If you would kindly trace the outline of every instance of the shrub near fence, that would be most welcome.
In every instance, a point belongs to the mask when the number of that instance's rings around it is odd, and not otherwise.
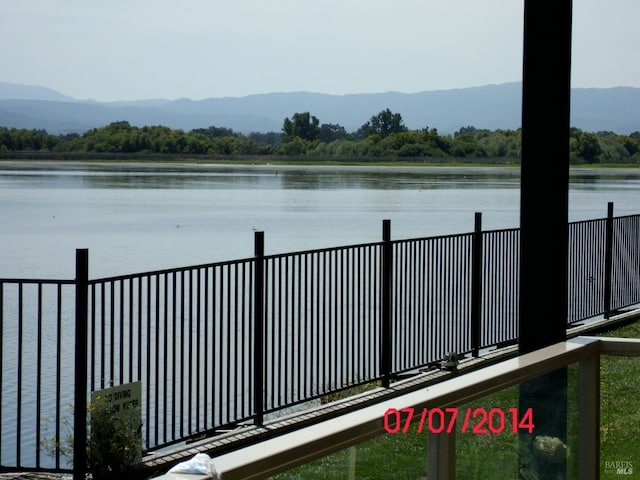
[[[67,403],[82,404],[89,391],[141,380],[144,448],[152,450],[243,422],[262,423],[264,415],[364,383],[380,381],[387,386],[393,376],[438,362],[447,352],[478,355],[482,349],[518,341],[519,229],[482,231],[479,213],[473,233],[405,240],[391,240],[391,222],[384,221],[382,242],[265,256],[263,232],[256,232],[256,250],[253,258],[92,280],[88,279],[87,251],[78,251],[76,280],[0,279],[0,459],[1,469],[70,470],[59,451],[51,458],[42,455],[44,438],[64,436],[64,411]],[[569,223],[569,325],[640,302],[640,215],[613,218],[612,206],[606,219]],[[86,432],[86,416],[75,414],[76,432]],[[84,459],[84,450],[77,450],[77,458]],[[85,467],[76,460],[76,472]]]

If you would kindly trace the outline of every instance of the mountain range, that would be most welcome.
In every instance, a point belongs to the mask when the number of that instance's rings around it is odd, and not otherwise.
[[[283,120],[297,112],[309,112],[322,122],[342,125],[349,132],[355,131],[374,115],[387,108],[402,115],[405,124],[409,129],[436,128],[442,133],[452,133],[464,126],[491,129],[518,129],[521,123],[521,83],[509,83],[468,88],[407,93],[391,92],[382,93],[337,95],[303,92],[259,94],[240,97],[210,98],[196,101],[188,99],[169,100],[163,99],[149,99],[136,101],[102,102],[75,99],[45,87],[0,82],[0,126],[33,129],[44,129],[53,134],[81,132],[117,121],[127,121],[133,125],[160,125],[187,130],[212,126],[230,128],[240,133],[281,131]],[[640,130],[640,88],[627,87],[603,88],[582,88],[572,90],[572,126],[588,131],[612,131],[622,135]]]

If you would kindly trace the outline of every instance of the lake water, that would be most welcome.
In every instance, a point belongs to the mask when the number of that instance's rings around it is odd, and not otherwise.
[[[223,166],[196,164],[162,164],[6,162],[0,164],[0,222],[3,231],[0,253],[0,277],[73,278],[75,248],[89,248],[91,278],[253,256],[253,230],[265,230],[266,254],[379,241],[382,219],[392,219],[392,238],[410,238],[471,231],[474,211],[482,211],[484,229],[516,227],[519,222],[519,168],[387,167],[343,167]],[[603,171],[577,170],[572,175],[570,194],[570,220],[604,217],[608,200],[616,202],[616,215],[640,212],[640,171],[628,169]]]
[[[392,219],[392,238],[412,238],[471,231],[475,212],[482,211],[485,230],[519,226],[519,169],[510,168],[434,168],[230,166],[182,164],[113,164],[97,163],[1,162],[0,167],[0,224],[2,228],[2,247],[0,251],[0,278],[74,278],[75,248],[90,248],[90,278],[252,257],[254,230],[265,230],[267,254],[379,241],[382,219]],[[24,405],[21,426],[16,425],[17,372],[16,321],[3,326],[4,355],[0,425],[3,445],[0,462],[6,466],[14,462],[18,427],[23,436],[22,462],[32,465],[35,440],[35,362],[25,361],[20,394]],[[640,213],[640,171],[631,170],[573,171],[570,192],[570,220],[604,217],[608,200],[616,203],[616,215]],[[42,418],[55,414],[55,377],[44,373]],[[64,349],[61,367],[63,385],[72,385],[73,360],[72,349]],[[24,325],[25,359],[35,358],[33,350],[36,340],[35,325]],[[4,298],[6,313],[15,309],[15,287]],[[72,401],[73,388],[63,389],[61,404]],[[71,343],[73,327],[65,322],[64,329]],[[50,348],[55,339],[45,337],[45,348]]]

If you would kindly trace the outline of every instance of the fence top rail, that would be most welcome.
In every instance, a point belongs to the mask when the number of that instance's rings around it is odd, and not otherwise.
[[[640,216],[640,214],[628,214],[630,215],[619,216],[613,217],[613,220],[623,220],[633,218],[639,218]]]
[[[604,224],[607,220],[607,218],[598,218],[596,219],[589,219],[574,221],[569,223],[569,226],[575,226],[591,224],[603,223]],[[623,217],[614,217],[614,219],[619,218],[625,218]]]
[[[406,239],[400,239],[392,241],[393,244],[397,244],[417,242],[439,240],[451,238],[468,237],[474,236],[475,232],[463,232],[463,233],[444,235],[425,237]],[[513,228],[501,229],[487,230],[483,230],[480,232],[484,235],[489,235],[507,233],[517,233],[520,229],[517,227],[511,227]]]
[[[178,273],[209,268],[214,268],[246,263],[255,261],[255,257],[231,260],[154,270],[138,273],[126,274],[90,279],[89,284],[107,283],[138,278]],[[331,252],[380,246],[385,242],[374,242],[306,250],[273,254],[264,256],[264,260],[270,260],[289,257]],[[4,278],[0,280],[0,284],[59,284],[63,285],[74,284],[76,280]],[[464,233],[392,240],[391,244],[400,244],[431,240],[439,240],[449,238],[463,237],[473,235],[474,232],[464,232]],[[520,229],[514,226],[513,228],[492,230],[482,230],[482,234],[494,234],[516,232]],[[569,222],[568,226],[602,221],[606,221],[607,217]],[[640,213],[622,216],[613,217],[614,220],[623,220],[633,218],[640,218]]]
[[[463,233],[440,235],[427,237],[422,237],[406,239],[402,239],[392,240],[391,243],[395,245],[408,243],[430,241],[436,241],[440,240],[457,238],[466,237],[471,237],[473,234],[473,232],[463,232]]]
[[[4,286],[6,284],[27,284],[50,285],[72,285],[76,283],[75,280],[65,279],[35,279],[13,278],[0,278],[0,286]]]
[[[351,250],[381,246],[384,243],[380,241],[379,242],[363,243],[350,245],[307,250],[266,255],[265,254],[264,260],[272,260],[286,257],[301,256],[338,251]]]
[[[597,355],[616,353],[620,355],[640,355],[640,339],[626,340],[606,338],[579,337],[568,342],[563,342],[462,375],[457,376],[426,388],[402,395],[323,422],[221,455],[215,458],[216,467],[224,479],[259,479],[278,473],[357,444],[384,433],[383,416],[388,408],[413,408],[417,410],[463,404],[470,401],[538,377],[544,374]]]
[[[602,218],[588,219],[580,220],[569,222],[569,226],[576,225],[581,225],[595,223],[604,223],[609,219],[606,217],[600,217]],[[612,217],[612,221],[622,221],[635,218],[640,218],[640,214],[631,214],[627,215],[617,216]]]
[[[518,233],[521,229],[517,227],[512,227],[514,228],[500,229],[486,230],[482,230],[482,233],[492,235],[492,234],[511,233]]]
[[[244,264],[253,262],[255,258],[247,258],[241,259],[224,261],[180,267],[175,267],[166,269],[154,270],[145,272],[98,278],[89,280],[89,285],[93,285],[103,283],[108,283],[139,278],[186,272],[190,271]]]

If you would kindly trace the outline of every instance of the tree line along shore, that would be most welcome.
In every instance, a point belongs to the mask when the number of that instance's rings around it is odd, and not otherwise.
[[[70,154],[69,158],[90,154],[141,157],[153,155],[179,156],[256,157],[290,158],[316,160],[397,160],[431,162],[514,163],[520,158],[521,130],[500,129],[491,131],[470,126],[461,128],[453,134],[440,134],[434,127],[410,130],[404,125],[401,115],[387,109],[373,116],[356,131],[349,133],[341,125],[322,123],[307,111],[284,119],[281,132],[241,134],[228,128],[212,126],[185,131],[164,126],[133,126],[124,120],[81,133],[50,134],[44,130],[34,130],[0,127],[0,157],[8,158],[15,154],[15,158],[65,158],[64,154]],[[572,164],[640,164],[640,131],[624,135],[608,131],[588,132],[573,127],[570,131],[570,159]]]

